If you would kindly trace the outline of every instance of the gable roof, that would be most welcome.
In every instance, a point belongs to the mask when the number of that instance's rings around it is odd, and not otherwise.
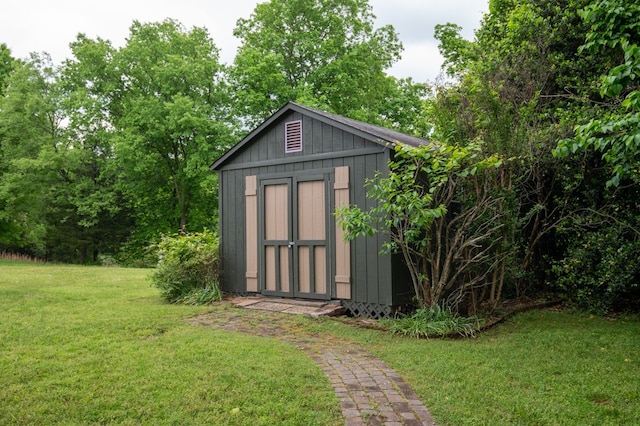
[[[289,102],[282,107],[230,149],[210,166],[211,170],[216,170],[251,140],[287,112],[294,111],[341,129],[355,134],[380,145],[385,147],[392,146],[398,143],[414,146],[420,146],[428,143],[427,140],[378,126],[355,120],[342,116],[318,110],[292,102]]]

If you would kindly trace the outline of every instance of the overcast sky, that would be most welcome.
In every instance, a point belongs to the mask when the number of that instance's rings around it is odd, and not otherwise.
[[[221,62],[232,63],[239,41],[231,34],[238,18],[248,18],[259,0],[115,0],[107,1],[71,0],[0,0],[0,43],[6,43],[14,57],[25,58],[31,52],[46,52],[50,54],[54,62],[58,63],[70,56],[69,43],[75,40],[78,33],[83,33],[92,38],[100,37],[111,41],[114,46],[120,47],[124,44],[132,21],[157,22],[169,18],[176,19],[187,28],[195,26],[207,28],[216,45],[221,51]],[[433,81],[438,75],[442,59],[438,52],[437,43],[433,37],[435,24],[453,22],[463,27],[463,37],[472,39],[474,30],[479,26],[481,18],[488,8],[488,0],[370,0],[377,26],[392,24],[404,46],[402,58],[389,72],[398,77],[412,77],[419,82]]]

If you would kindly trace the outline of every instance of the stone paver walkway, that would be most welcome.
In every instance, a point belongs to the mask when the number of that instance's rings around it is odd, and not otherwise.
[[[363,349],[352,343],[333,338],[315,335],[293,327],[284,314],[264,311],[245,311],[241,314],[233,312],[236,308],[229,308],[224,316],[217,312],[211,315],[204,314],[191,319],[190,323],[206,326],[212,326],[231,331],[276,338],[299,348],[309,355],[323,370],[330,381],[336,394],[340,399],[342,412],[346,426],[375,425],[435,425],[429,412],[409,385],[393,370],[384,363]]]

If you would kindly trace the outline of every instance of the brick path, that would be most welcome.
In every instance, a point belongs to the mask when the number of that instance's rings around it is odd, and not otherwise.
[[[324,371],[341,402],[341,407],[346,426],[373,425],[435,425],[429,412],[409,385],[393,370],[384,363],[353,343],[329,337],[315,335],[296,329],[286,319],[286,314],[267,312],[245,311],[241,313],[234,313],[235,308],[229,308],[224,315],[217,311],[209,315],[205,314],[191,319],[190,323],[206,326],[212,326],[226,330],[276,338],[299,348],[309,355]]]

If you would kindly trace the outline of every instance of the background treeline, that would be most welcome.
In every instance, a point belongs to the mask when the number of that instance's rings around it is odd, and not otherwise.
[[[443,302],[468,312],[496,304],[500,299],[539,290],[563,291],[591,310],[604,311],[637,302],[640,267],[640,94],[637,83],[640,70],[640,4],[633,0],[492,0],[474,41],[462,39],[458,25],[445,23],[434,28],[445,62],[442,82],[434,85],[391,77],[385,72],[401,57],[402,45],[393,27],[375,28],[367,0],[274,0],[258,5],[249,19],[239,19],[234,33],[242,42],[232,65],[221,64],[215,43],[204,28],[185,29],[179,22],[133,23],[125,46],[116,49],[109,41],[78,36],[71,44],[73,57],[55,66],[43,52],[18,61],[4,44],[0,48],[0,251],[20,252],[51,260],[81,263],[115,261],[125,264],[145,264],[146,248],[166,234],[217,229],[217,184],[208,166],[248,130],[290,100],[469,150],[468,163],[452,169],[455,175],[433,198],[447,204],[437,234],[426,235],[427,266],[440,264],[433,246],[448,232],[464,241],[466,233],[483,232],[483,239],[447,254],[466,269],[444,283]],[[473,163],[499,157],[492,167],[480,170]]]

